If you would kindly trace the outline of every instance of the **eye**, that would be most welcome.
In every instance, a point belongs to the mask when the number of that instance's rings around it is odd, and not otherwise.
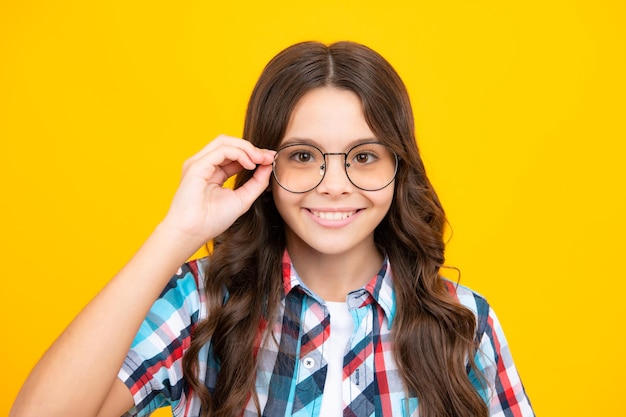
[[[295,161],[304,163],[309,162],[314,159],[314,158],[311,152],[303,151],[296,151],[291,154],[291,159],[294,159]]]
[[[284,161],[294,166],[299,166],[303,167],[312,164],[317,164],[319,159],[324,159],[316,148],[306,145],[295,144],[284,148],[278,153]]]
[[[378,158],[377,157],[374,153],[368,152],[359,152],[354,155],[353,161],[357,164],[367,164],[375,162]]]

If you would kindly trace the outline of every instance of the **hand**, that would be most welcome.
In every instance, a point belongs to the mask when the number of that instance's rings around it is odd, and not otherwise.
[[[169,211],[162,224],[172,228],[196,250],[202,245],[227,229],[239,217],[249,209],[253,203],[268,186],[274,158],[275,151],[257,148],[249,142],[242,139],[221,135],[214,139],[203,149],[184,163],[181,182],[173,200]],[[255,171],[251,179],[241,187],[236,190],[224,187],[225,180],[245,169]]]

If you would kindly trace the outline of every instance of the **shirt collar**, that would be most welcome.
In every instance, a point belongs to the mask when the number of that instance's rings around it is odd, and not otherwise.
[[[396,310],[396,300],[391,269],[389,261],[386,257],[379,271],[363,288],[353,291],[348,294],[347,300],[349,308],[358,308],[375,301],[383,310],[387,318],[389,328],[391,328]],[[299,277],[294,267],[287,250],[285,250],[283,256],[282,262],[283,286],[285,295],[297,289],[316,299],[319,303],[324,304],[323,300],[309,289]]]

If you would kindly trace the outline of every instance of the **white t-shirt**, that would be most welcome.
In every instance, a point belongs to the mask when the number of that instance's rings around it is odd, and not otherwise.
[[[343,359],[346,347],[353,332],[354,323],[346,302],[331,302],[327,301],[326,304],[330,314],[330,335],[329,340],[326,344],[324,355],[327,360],[328,366],[324,392],[322,399],[321,410],[319,415],[324,417],[343,416],[343,401],[342,396],[343,374]]]

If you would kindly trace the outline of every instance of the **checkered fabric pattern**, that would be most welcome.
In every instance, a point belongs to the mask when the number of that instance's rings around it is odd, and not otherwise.
[[[256,387],[264,416],[319,416],[327,369],[327,363],[324,355],[325,343],[329,339],[331,318],[324,302],[304,285],[294,269],[286,252],[283,261],[283,285],[285,294],[277,322],[273,324],[274,336],[262,341],[257,352],[258,361]],[[119,375],[132,392],[136,405],[127,415],[148,415],[157,408],[171,404],[175,417],[190,417],[199,415],[199,402],[185,383],[182,374],[182,355],[190,341],[190,335],[195,323],[207,316],[203,290],[203,272],[206,260],[202,259],[185,264],[172,279],[155,304],[141,327]],[[395,299],[390,265],[386,260],[379,273],[363,288],[349,294],[346,301],[354,321],[354,333],[344,355],[343,391],[344,417],[387,416],[418,416],[418,399],[407,396],[392,354],[391,333],[395,311]],[[485,391],[471,371],[470,376],[480,394],[489,405],[493,417],[526,417],[534,414],[514,364],[505,338],[496,316],[484,298],[465,287],[446,281],[447,288],[460,302],[477,314],[479,345],[475,360],[489,383]],[[215,387],[219,367],[209,344],[200,353],[200,377],[210,389]],[[243,412],[244,417],[257,416],[254,404],[250,401]]]

